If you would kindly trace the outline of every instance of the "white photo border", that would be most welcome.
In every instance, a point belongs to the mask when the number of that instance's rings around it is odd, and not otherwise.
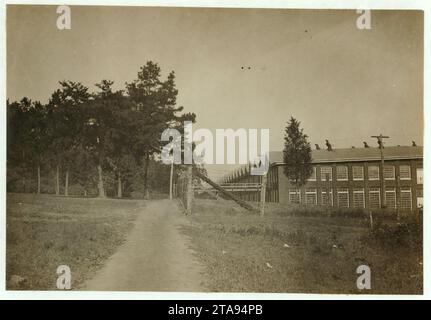
[[[431,57],[430,37],[431,25],[431,1],[423,0],[330,0],[198,0],[178,0],[174,1],[164,0],[69,0],[65,3],[61,1],[49,0],[5,0],[0,8],[0,40],[1,53],[0,60],[2,75],[0,82],[0,100],[6,106],[6,6],[22,4],[35,5],[65,5],[124,6],[173,7],[251,8],[306,9],[354,9],[387,10],[391,9],[404,10],[424,10],[424,106],[424,165],[425,173],[424,194],[430,194],[431,172],[431,147],[428,142],[431,137],[431,128],[426,119],[431,116],[430,93],[426,88],[431,88],[431,67],[429,58]],[[424,196],[423,241],[423,295],[377,295],[359,294],[355,295],[341,294],[306,294],[284,293],[192,293],[170,292],[116,292],[106,291],[102,292],[80,291],[14,291],[6,290],[6,145],[6,107],[0,113],[2,129],[0,137],[1,151],[0,173],[4,180],[0,187],[1,208],[0,219],[0,297],[7,300],[18,300],[22,299],[43,300],[57,299],[62,300],[118,300],[138,300],[142,299],[161,300],[181,299],[190,300],[224,300],[228,299],[237,300],[282,300],[286,299],[327,300],[360,300],[364,299],[379,300],[431,299],[431,251],[431,216],[428,208],[429,198]]]

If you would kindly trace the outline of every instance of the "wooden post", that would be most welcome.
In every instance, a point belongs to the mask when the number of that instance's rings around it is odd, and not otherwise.
[[[266,191],[267,178],[267,174],[265,174],[261,176],[261,193],[260,210],[260,214],[263,218],[265,211],[264,213],[265,209]]]
[[[64,192],[65,196],[68,196],[68,192],[69,180],[69,169],[66,169],[65,180],[65,188]]]
[[[40,165],[38,165],[37,170],[37,176],[38,174],[37,181],[37,194],[40,194],[41,192],[41,178]]]
[[[56,195],[59,195],[60,193],[59,178],[59,165],[57,165],[56,168],[56,190],[55,188]]]
[[[173,167],[174,161],[172,157],[172,159],[170,171],[170,187],[169,192],[170,200],[174,199],[173,198]]]
[[[400,207],[401,201],[400,201],[401,196],[400,183],[400,177],[398,173],[396,176],[396,207],[397,221],[401,220],[400,219]]]
[[[386,200],[386,189],[384,173],[384,158],[383,149],[384,148],[380,147],[381,161],[382,175],[381,173],[382,181],[381,179],[382,191],[382,207],[385,208],[386,208],[387,205]]]
[[[383,139],[386,139],[390,137],[388,136],[384,136],[381,134],[379,135],[371,136],[372,138],[376,138],[379,146],[381,158],[381,177],[382,197],[382,202],[381,206],[382,208],[386,208],[387,203],[386,202],[386,189],[384,173],[384,160],[383,147],[384,149],[383,143]]]
[[[188,215],[192,213],[192,207],[194,191],[193,188],[193,169],[192,165],[189,165],[187,168],[187,190],[186,209],[186,214],[188,214]]]

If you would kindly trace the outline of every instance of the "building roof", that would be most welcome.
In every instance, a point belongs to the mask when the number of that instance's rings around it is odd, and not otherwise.
[[[360,161],[376,161],[380,160],[380,151],[378,147],[372,147],[368,148],[347,148],[333,149],[333,151],[327,151],[326,149],[316,150],[312,150],[312,155],[313,163],[349,162]],[[395,160],[418,159],[423,159],[423,146],[388,146],[383,149],[383,152],[385,160]],[[275,164],[279,164],[283,163],[283,151],[271,151],[269,154],[270,163]]]

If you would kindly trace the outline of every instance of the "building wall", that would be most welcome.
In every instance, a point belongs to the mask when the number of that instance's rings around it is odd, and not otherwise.
[[[333,205],[338,207],[339,199],[341,204],[343,195],[338,196],[338,190],[344,188],[348,191],[348,196],[349,202],[348,207],[354,208],[354,191],[360,191],[362,188],[364,192],[362,197],[360,192],[355,193],[355,199],[363,199],[365,208],[370,208],[370,189],[379,188],[380,193],[380,204],[383,200],[382,187],[382,180],[383,172],[380,161],[364,162],[349,162],[325,163],[315,164],[316,170],[316,181],[308,181],[306,185],[300,188],[300,195],[301,203],[306,203],[306,190],[313,191],[312,189],[316,189],[316,205],[322,205],[322,190],[332,188]],[[395,170],[395,179],[391,180],[385,179],[386,187],[387,191],[395,187],[395,206],[401,207],[402,204],[406,204],[407,202],[400,203],[401,198],[405,200],[408,193],[403,193],[403,197],[401,197],[401,191],[410,188],[411,192],[411,209],[404,208],[401,210],[414,211],[418,209],[417,202],[417,198],[423,194],[423,185],[417,181],[417,170],[423,168],[423,160],[400,160],[396,161],[390,160],[386,160],[384,166],[394,166]],[[275,165],[277,178],[278,190],[274,192],[277,194],[277,199],[272,198],[268,201],[284,203],[290,203],[297,198],[289,198],[289,191],[296,189],[289,182],[287,178],[284,174],[282,165]],[[400,175],[400,165],[410,166],[410,180],[405,180],[399,179],[398,182],[396,177]],[[337,180],[337,166],[347,166],[348,177],[347,181],[341,181]],[[321,176],[321,168],[327,166],[332,167],[332,181],[326,182]],[[368,166],[379,166],[379,180],[370,180],[368,174]],[[363,166],[363,180],[353,180],[353,166]],[[356,205],[360,204],[362,201],[356,201]],[[308,199],[314,198],[310,195]]]
[[[278,202],[279,191],[279,187],[278,174],[279,167],[273,166],[269,168],[267,175],[267,184],[265,200],[267,202]],[[262,179],[262,176],[256,175],[251,175],[247,173],[234,178],[229,180],[229,183],[261,183]],[[243,200],[250,201],[260,201],[261,192],[251,191],[235,192],[236,196]]]

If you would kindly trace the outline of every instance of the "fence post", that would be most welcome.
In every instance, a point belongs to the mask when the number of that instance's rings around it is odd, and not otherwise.
[[[193,176],[192,172],[193,168],[190,164],[187,168],[187,189],[186,208],[186,214],[191,214],[192,212],[192,205],[194,193],[193,186]]]
[[[260,214],[263,218],[265,211],[265,206],[266,190],[267,178],[267,174],[263,174],[265,175],[262,175],[261,184],[261,195],[260,210]]]
[[[172,160],[170,168],[170,179],[169,192],[170,200],[174,199],[173,198],[173,170],[174,160],[172,157]]]

